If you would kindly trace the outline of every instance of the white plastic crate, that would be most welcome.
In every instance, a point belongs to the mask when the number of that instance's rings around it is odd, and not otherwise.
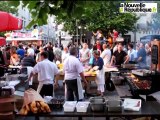
[[[90,102],[78,102],[76,106],[76,108],[77,112],[87,112],[88,107]]]
[[[124,98],[124,103],[123,104],[124,110],[131,111],[139,111],[141,107],[141,103],[142,103],[141,99],[132,99],[126,98],[125,100]]]
[[[66,101],[63,106],[64,110],[64,112],[74,112],[77,102],[78,101]]]

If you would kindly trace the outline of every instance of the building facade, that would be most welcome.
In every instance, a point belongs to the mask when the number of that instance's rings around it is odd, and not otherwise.
[[[42,38],[44,41],[45,42],[49,42],[47,41],[53,42],[55,39],[55,30],[52,23],[53,23],[54,19],[54,17],[49,16],[48,19],[48,23],[47,25],[39,26],[38,27],[39,32],[41,32]],[[19,32],[25,33],[30,32],[33,30],[33,27],[28,30],[26,29],[27,25],[31,22],[32,18],[30,13],[27,7],[22,7],[22,2],[18,7],[18,15],[17,13],[16,17],[21,18],[23,22],[23,26],[22,28]]]
[[[137,30],[135,32],[131,32],[131,31],[126,34],[128,36],[129,36],[130,41],[133,42],[139,42],[141,37],[148,35],[160,35],[160,30],[155,30],[153,29],[151,24],[153,20],[153,13],[137,13],[137,15],[139,18],[139,19],[135,25]]]

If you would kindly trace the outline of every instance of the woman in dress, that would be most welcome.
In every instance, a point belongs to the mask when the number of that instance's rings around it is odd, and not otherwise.
[[[90,54],[90,49],[89,51],[88,46],[85,42],[83,45],[83,47],[80,51],[80,60],[84,66],[89,64]]]

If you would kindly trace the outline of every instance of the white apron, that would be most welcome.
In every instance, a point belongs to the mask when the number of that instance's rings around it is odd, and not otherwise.
[[[39,83],[38,86],[37,91],[39,94],[43,86],[43,84]],[[54,87],[53,85],[53,96],[51,97],[55,98]]]
[[[96,74],[96,80],[95,80],[97,84],[98,86],[98,84],[103,85],[105,84],[105,75],[104,66],[101,70],[97,70],[96,72],[97,76]]]
[[[33,69],[33,67],[27,67],[27,73],[28,77],[29,77]],[[33,76],[29,82],[29,85],[32,85],[33,81]]]
[[[79,100],[80,100],[84,99],[83,86],[82,88],[81,78],[79,77],[77,77],[77,82],[78,90]],[[67,100],[67,87],[65,83],[65,100]]]

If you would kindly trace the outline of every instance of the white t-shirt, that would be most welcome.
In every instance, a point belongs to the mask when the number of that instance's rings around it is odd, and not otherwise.
[[[65,78],[63,79],[67,80],[78,79],[76,78],[80,76],[79,75],[82,71],[83,73],[83,67],[79,60],[77,60],[79,59],[74,56],[70,55],[64,62],[64,66]]]
[[[27,53],[28,54],[32,56],[34,56],[35,53],[33,48],[28,48]]]
[[[63,51],[62,54],[62,62],[66,61],[65,60],[69,55],[70,54]]]
[[[53,84],[54,76],[58,74],[58,69],[55,63],[52,62],[47,59],[46,59],[42,61],[37,63],[33,69],[33,73],[36,74],[34,73],[38,73],[38,81],[42,84]]]
[[[87,49],[81,49],[80,52],[80,58],[85,59],[89,59],[90,56],[90,51],[87,47]],[[89,60],[84,62],[82,63],[85,64],[89,63]]]
[[[88,49],[83,50],[85,49],[81,49],[80,51],[81,57],[82,59],[86,59],[89,58],[90,50]]]
[[[116,45],[113,49],[113,53],[118,50],[118,45]]]
[[[53,51],[56,57],[57,58],[61,58],[62,54],[62,52],[60,48],[54,48]]]
[[[137,59],[137,54],[136,50],[132,49],[131,52],[129,49],[128,51],[128,55],[130,59],[129,61],[135,61],[136,57]]]
[[[105,49],[101,54],[101,56],[100,56],[103,60],[104,61],[104,65],[109,64],[111,59],[111,50],[109,49]]]

